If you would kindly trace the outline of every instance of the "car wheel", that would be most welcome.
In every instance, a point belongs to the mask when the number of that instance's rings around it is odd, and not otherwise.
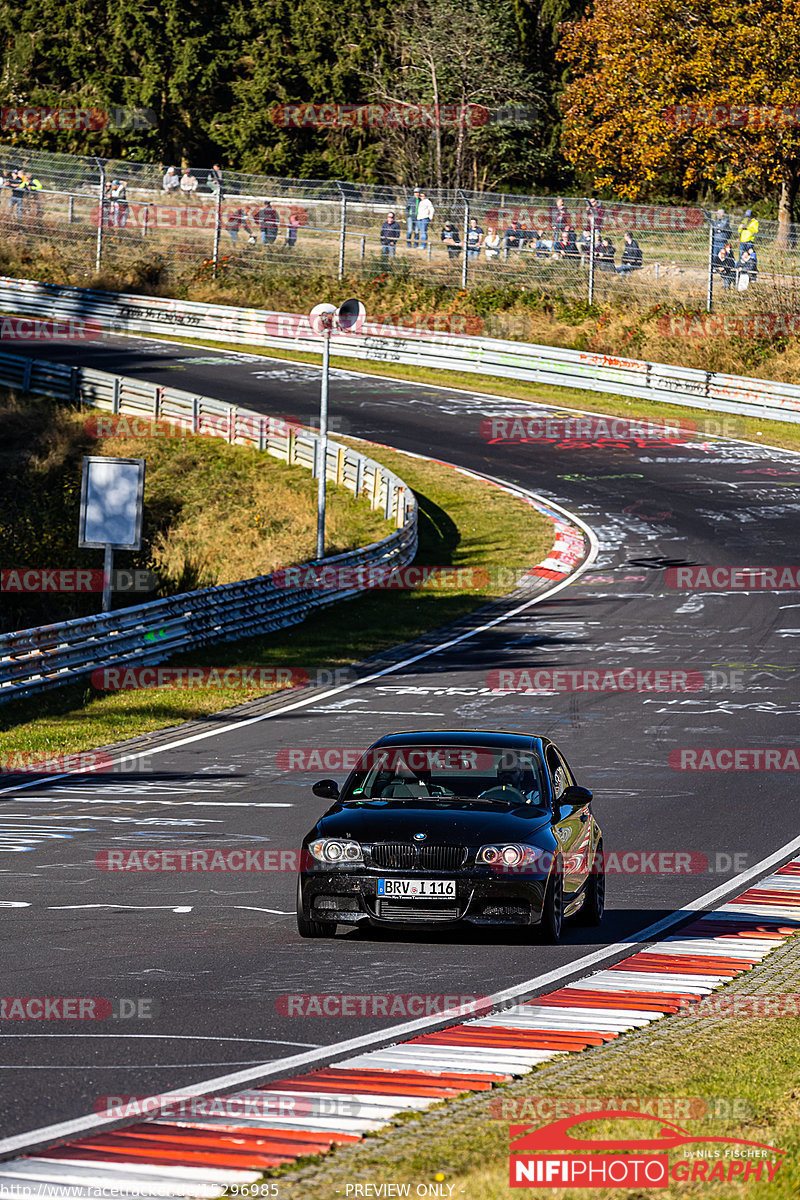
[[[304,918],[300,883],[298,880],[297,895],[296,918],[298,934],[304,938],[331,938],[335,936],[337,927],[335,922],[318,921]]]
[[[547,884],[540,923],[535,928],[537,940],[546,944],[555,944],[560,941],[563,924],[563,877],[561,863],[556,863]]]
[[[592,866],[586,889],[584,902],[576,916],[576,922],[581,925],[594,926],[601,924],[604,915],[605,899],[605,871],[603,863],[603,843],[599,843]]]

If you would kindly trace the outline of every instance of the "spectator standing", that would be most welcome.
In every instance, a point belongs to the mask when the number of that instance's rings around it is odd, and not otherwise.
[[[475,259],[479,258],[480,249],[483,243],[483,229],[478,225],[477,218],[471,218],[467,234],[468,255],[470,259]]]
[[[449,259],[457,259],[461,251],[461,242],[457,227],[450,221],[445,222],[441,232],[441,240],[446,244],[448,251]]]
[[[26,192],[28,190],[25,175],[21,170],[12,170],[10,178],[10,186],[11,190],[10,207],[12,210],[16,207],[16,214],[18,220],[22,217],[22,210]]]
[[[300,221],[299,217],[296,212],[292,211],[289,218],[286,240],[286,247],[292,249],[296,246]]]
[[[198,186],[198,182],[196,178],[189,168],[186,167],[180,180],[180,189],[184,199],[188,200],[196,193]]]
[[[174,194],[180,186],[180,181],[177,175],[174,167],[169,167],[165,173],[162,180],[162,191],[168,195]]]
[[[253,231],[250,225],[247,214],[244,208],[238,207],[229,211],[226,218],[226,228],[229,234],[233,246],[236,246],[240,230],[244,228],[250,236],[253,236]]]
[[[712,228],[712,255],[715,259],[722,247],[732,238],[732,231],[729,220],[723,208],[719,208],[713,215],[704,209],[700,209]]]
[[[429,225],[434,216],[434,207],[424,192],[420,192],[420,196],[415,228],[419,232],[420,246],[423,250],[427,246],[428,230]]]
[[[731,248],[730,243],[726,242],[715,257],[714,264],[714,271],[719,274],[724,287],[728,289],[732,286],[736,278],[736,260]]]
[[[254,209],[253,216],[254,220],[260,231],[260,238],[263,245],[272,245],[277,237],[279,225],[278,213],[269,200],[265,198],[262,207]]]
[[[124,228],[127,223],[128,213],[127,190],[125,180],[112,180],[110,195],[111,203],[111,224],[116,227]]]
[[[217,163],[213,165],[207,177],[206,185],[211,193],[216,194],[222,190],[223,176],[221,165]]]
[[[638,270],[642,268],[643,258],[642,252],[638,243],[629,230],[624,233],[624,246],[621,260],[621,264],[617,269],[617,273],[628,275],[633,271]]]
[[[35,206],[37,218],[41,218],[43,214],[41,199],[41,193],[43,190],[43,185],[39,179],[28,174],[26,177],[28,188]]]
[[[564,204],[563,198],[558,197],[554,205],[550,210],[550,221],[552,228],[554,246],[563,240],[563,236],[569,223],[569,216]]]
[[[588,227],[583,230],[580,238],[576,242],[577,248],[583,262],[587,259],[591,248],[591,231]]]
[[[759,229],[759,223],[757,219],[753,217],[752,210],[746,210],[744,218],[740,223],[738,227],[739,241],[739,262],[741,264],[745,251],[754,250],[754,241]]]
[[[405,210],[407,223],[407,246],[412,248],[412,237],[415,249],[419,243],[419,230],[417,226],[417,221],[420,198],[420,190],[417,186],[413,191],[406,204]]]
[[[380,241],[383,257],[391,258],[395,257],[397,244],[401,234],[400,224],[396,221],[394,212],[390,212],[381,227],[380,236]]]
[[[757,257],[755,247],[751,245],[742,255],[739,265],[739,284],[740,290],[745,290],[745,288],[756,281],[758,270]],[[747,283],[742,285],[742,278],[747,278]]]
[[[491,261],[498,257],[501,241],[500,237],[493,226],[488,226],[486,235],[483,241],[483,246],[487,261]]]
[[[586,207],[587,225],[593,213],[594,217],[594,228],[596,232],[602,230],[605,212],[604,207],[600,201],[596,198],[592,197],[587,202]]]

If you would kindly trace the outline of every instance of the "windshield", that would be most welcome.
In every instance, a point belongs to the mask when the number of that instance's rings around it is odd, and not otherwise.
[[[541,804],[546,794],[542,785],[543,771],[541,760],[535,752],[499,747],[436,745],[379,746],[367,752],[360,761],[342,795],[342,801],[353,801],[399,799],[446,800],[453,797],[501,801],[514,804],[528,803]]]

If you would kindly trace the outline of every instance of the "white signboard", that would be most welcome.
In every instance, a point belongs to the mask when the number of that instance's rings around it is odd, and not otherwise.
[[[79,540],[79,547],[139,550],[141,543],[145,459],[129,459],[88,456],[83,458],[83,467]]]

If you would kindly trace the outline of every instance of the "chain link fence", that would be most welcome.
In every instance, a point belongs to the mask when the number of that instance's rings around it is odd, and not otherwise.
[[[408,206],[416,204],[412,190],[341,182],[284,179],[197,167],[187,171],[157,165],[0,148],[0,169],[7,183],[0,193],[0,252],[9,264],[30,263],[30,271],[68,267],[77,283],[113,272],[127,273],[135,283],[167,279],[172,285],[237,273],[295,272],[373,278],[382,273],[402,273],[430,284],[466,289],[513,285],[606,304],[618,298],[649,305],[679,303],[708,310],[794,313],[800,296],[800,238],[797,226],[779,228],[775,221],[762,221],[750,241],[756,255],[743,260],[740,227],[748,222],[743,212],[711,212],[697,206],[658,206],[605,201],[593,208],[586,199],[570,197],[558,206],[556,198],[430,189],[426,195],[434,210],[430,220],[409,217]],[[13,187],[12,170],[28,172],[28,187]],[[398,228],[387,238],[384,222],[394,212]],[[725,242],[730,242],[731,258],[723,263]]]

